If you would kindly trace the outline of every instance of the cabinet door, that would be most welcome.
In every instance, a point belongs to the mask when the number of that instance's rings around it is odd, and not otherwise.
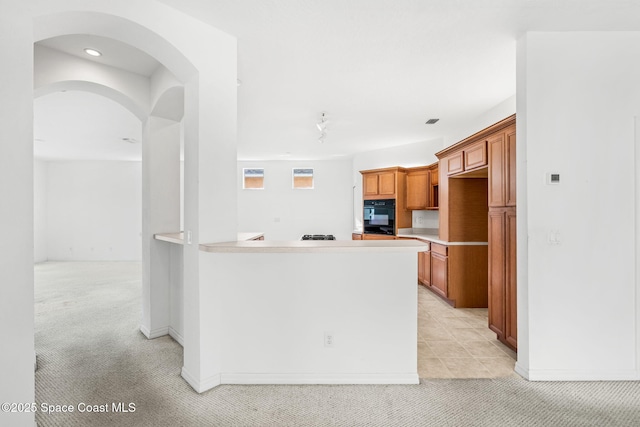
[[[439,208],[439,169],[436,167],[430,171],[429,184],[430,191],[429,194],[429,198],[428,202],[429,204],[429,208]]]
[[[505,233],[505,214],[504,209],[489,210],[488,239],[488,258],[489,262],[488,271],[488,314],[489,328],[498,334],[499,338],[504,338],[505,324]]]
[[[446,167],[447,174],[449,175],[464,171],[463,162],[463,154],[465,154],[461,151],[454,154],[444,159],[444,164]]]
[[[363,175],[363,192],[365,196],[378,195],[378,174],[371,173],[373,174],[367,174]]]
[[[507,129],[506,136],[506,142],[505,146],[506,150],[505,161],[506,169],[506,173],[505,198],[506,196],[505,204],[508,206],[516,206],[516,130],[514,126]]]
[[[422,172],[411,173],[407,174],[407,180],[406,187],[407,191],[406,204],[406,209],[424,209],[429,206],[428,196],[429,180],[429,171],[420,171]]]
[[[395,172],[383,172],[378,174],[378,195],[387,195],[391,196],[395,195],[396,191]]]
[[[448,297],[448,258],[432,251],[431,254],[431,286],[433,290],[439,293],[444,297]]]
[[[423,272],[422,283],[427,286],[431,286],[431,252],[423,252]]]
[[[425,252],[419,252],[418,255],[418,282],[423,285],[424,275],[424,256]]]
[[[464,150],[464,169],[465,171],[488,165],[487,164],[487,146],[486,141],[481,141],[470,146]]]
[[[362,240],[362,234],[358,233],[352,233],[352,240]]]
[[[506,164],[505,153],[505,145],[504,134],[501,133],[488,139],[489,163],[488,186],[488,203],[489,207],[496,207],[505,206],[505,189],[507,177],[505,168]]]
[[[506,279],[505,294],[506,306],[505,339],[513,348],[517,348],[517,297],[516,250],[516,212],[514,208],[506,210],[506,237],[505,241],[506,245],[505,251],[506,257]]]

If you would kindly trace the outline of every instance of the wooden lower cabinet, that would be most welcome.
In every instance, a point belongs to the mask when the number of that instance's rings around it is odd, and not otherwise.
[[[362,240],[363,238],[363,234],[359,233],[352,233],[352,240]]]
[[[444,299],[455,308],[482,308],[487,307],[487,245],[446,245],[430,242],[430,251],[418,253],[418,282],[423,285]]]
[[[448,297],[448,257],[439,254],[432,251],[431,254],[431,289],[435,292],[446,298]]]
[[[489,213],[489,241],[488,298],[488,312],[489,328],[496,333],[498,339],[513,349],[517,350],[517,307],[516,274],[516,209],[511,207],[504,208],[490,208]]]
[[[373,234],[366,234],[366,233],[362,235],[362,239],[365,240],[395,240],[396,238],[397,237],[391,235]]]
[[[431,251],[426,251],[424,252],[418,252],[418,279],[419,283],[430,288],[431,284]]]

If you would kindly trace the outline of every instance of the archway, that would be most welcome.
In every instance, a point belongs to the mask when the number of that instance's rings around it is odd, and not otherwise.
[[[94,34],[113,38],[137,47],[155,57],[176,76],[185,88],[185,182],[189,189],[185,197],[185,227],[192,231],[194,245],[185,246],[185,304],[190,304],[190,312],[185,317],[185,328],[193,331],[186,334],[183,376],[191,378],[197,385],[214,374],[202,368],[202,361],[218,357],[211,343],[218,339],[215,334],[204,338],[197,329],[200,310],[199,287],[208,274],[200,271],[198,242],[230,240],[235,237],[235,189],[215,184],[235,174],[236,96],[236,39],[154,0],[138,0],[133,8],[130,1],[90,2],[69,0],[61,2],[25,2],[3,4],[3,13],[0,19],[0,50],[11,67],[3,67],[0,74],[5,83],[0,117],[5,125],[1,132],[2,140],[20,142],[1,145],[0,194],[5,200],[12,200],[12,209],[1,212],[0,221],[13,227],[0,247],[0,252],[7,257],[1,266],[6,275],[5,297],[1,298],[0,307],[4,322],[19,325],[7,335],[8,350],[1,355],[2,376],[11,386],[3,395],[3,401],[33,401],[33,243],[33,157],[31,144],[33,140],[33,44],[39,40],[66,34]],[[229,209],[218,213],[212,203],[198,203],[202,197],[222,201]],[[11,424],[33,424],[33,413],[11,418]],[[13,415],[0,414],[0,419]]]

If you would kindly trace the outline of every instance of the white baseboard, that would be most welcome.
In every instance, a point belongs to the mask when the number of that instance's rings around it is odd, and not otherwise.
[[[181,371],[181,375],[190,386],[198,393],[202,393],[211,389],[221,384],[219,374],[213,376],[202,380],[198,379],[187,371],[184,366]]]
[[[183,336],[174,329],[175,328],[169,327],[169,331],[168,334],[177,342],[183,347],[184,347],[184,340]]]
[[[529,381],[638,381],[639,375],[636,370],[609,370],[603,371],[581,370],[533,370],[529,369],[526,377]],[[516,372],[520,373],[517,369]]]
[[[529,380],[529,373],[528,369],[523,367],[516,360],[514,371],[525,379]]]
[[[169,334],[169,327],[158,328],[150,331],[145,325],[141,325],[140,330],[148,339],[152,339],[167,335]]]
[[[222,384],[344,384],[419,384],[419,377],[417,373],[377,374],[324,374],[320,373],[308,374],[295,374],[283,373],[279,374],[239,373],[222,373],[220,379]]]

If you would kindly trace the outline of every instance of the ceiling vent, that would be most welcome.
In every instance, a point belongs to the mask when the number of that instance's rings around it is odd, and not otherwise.
[[[440,120],[436,118],[431,119],[427,120],[425,124],[434,124]]]

